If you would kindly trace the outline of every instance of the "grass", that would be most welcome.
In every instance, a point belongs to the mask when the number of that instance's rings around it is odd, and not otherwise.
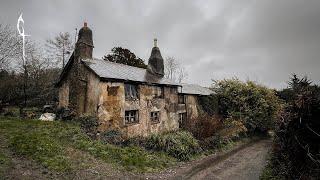
[[[9,157],[0,149],[0,180],[2,176],[3,178],[6,172],[11,166],[11,161]]]
[[[190,159],[194,159],[201,156],[212,154],[208,151],[197,152],[199,144],[187,134],[180,132],[165,136],[156,138],[155,144],[164,143],[161,147],[150,148],[154,150],[146,150],[142,147],[133,144],[125,147],[121,147],[103,143],[100,141],[90,139],[81,129],[79,124],[72,122],[62,122],[60,121],[48,122],[36,120],[23,120],[16,118],[0,117],[0,139],[7,139],[0,143],[0,175],[10,168],[10,158],[4,152],[11,151],[16,155],[21,156],[36,162],[50,170],[61,173],[66,173],[73,172],[78,170],[90,168],[90,162],[86,157],[90,155],[100,162],[113,165],[116,169],[141,173],[150,172],[157,172],[165,168],[175,165],[183,157]],[[214,150],[223,150],[231,148],[235,143],[229,142]],[[77,156],[69,153],[74,151],[79,152]],[[180,155],[172,157],[171,151]],[[166,141],[162,140],[165,137]],[[164,146],[168,149],[163,149]]]
[[[69,122],[61,122],[57,121],[53,122],[45,122],[37,120],[22,120],[15,118],[8,118],[0,117],[0,135],[8,138],[9,149],[19,155],[32,159],[51,170],[62,172],[67,172],[77,168],[77,165],[67,152],[67,148],[73,148],[89,154],[95,157],[120,168],[136,172],[154,172],[175,164],[176,160],[175,158],[170,157],[164,153],[147,151],[142,148],[134,146],[124,147],[120,147],[102,143],[102,142],[95,140],[91,140],[86,134],[82,132],[78,124]]]

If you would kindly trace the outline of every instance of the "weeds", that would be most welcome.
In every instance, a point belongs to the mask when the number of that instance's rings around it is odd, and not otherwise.
[[[137,172],[154,172],[172,165],[177,161],[174,158],[170,157],[164,153],[158,152],[149,152],[140,147],[133,146],[125,147],[120,147],[109,144],[106,144],[97,140],[93,140],[81,130],[79,124],[70,122],[61,122],[57,121],[53,122],[44,122],[33,120],[27,120],[23,121],[16,119],[6,119],[0,118],[0,133],[9,138],[10,148],[19,155],[21,155],[35,160],[49,169],[61,172],[68,172],[78,165],[73,163],[74,161],[67,153],[67,148],[74,148],[90,154],[95,157],[101,159],[107,163],[111,163],[119,167],[122,167],[127,170]]]
[[[149,137],[146,142],[146,148],[151,149],[159,151],[163,151],[176,158],[182,161],[185,161],[190,159],[193,155],[197,154],[201,150],[198,142],[192,135],[192,134],[186,131],[177,131],[179,132],[175,132],[161,135],[156,134]]]

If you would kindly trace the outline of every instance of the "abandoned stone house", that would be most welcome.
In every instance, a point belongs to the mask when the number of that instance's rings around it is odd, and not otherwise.
[[[184,84],[180,84],[168,79],[164,78],[164,66],[163,59],[155,41],[148,63],[148,68],[144,69],[97,59],[92,57],[93,47],[92,31],[88,28],[86,22],[83,27],[80,29],[75,49],[68,62],[64,68],[57,83],[59,90],[59,106],[74,110],[78,116],[84,114],[95,116],[99,122],[99,131],[101,132],[113,129],[119,130],[125,137],[144,136],[154,133],[170,131],[178,129],[180,123],[188,118],[194,118],[198,116],[199,112],[198,97],[211,94],[209,89],[196,85]]]

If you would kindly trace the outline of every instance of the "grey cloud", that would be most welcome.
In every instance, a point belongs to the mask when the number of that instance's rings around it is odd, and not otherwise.
[[[320,62],[319,58],[320,52],[320,1],[314,0],[303,1],[295,0],[284,0],[280,1],[272,0],[243,0],[239,1],[223,0],[208,1],[204,0],[194,1],[171,0],[133,1],[62,1],[43,1],[39,0],[25,1],[19,0],[7,1],[1,0],[0,13],[0,23],[10,24],[14,27],[20,11],[24,13],[26,32],[30,33],[33,40],[42,43],[47,39],[62,31],[67,31],[75,34],[75,28],[80,28],[85,19],[93,31],[95,48],[94,56],[101,57],[115,46],[122,46],[130,49],[144,59],[148,59],[152,46],[152,39],[157,36],[163,56],[174,56],[185,66],[189,73],[189,82],[204,85],[209,85],[212,78],[217,79],[229,78],[236,76],[243,80],[250,79],[269,86],[277,88],[285,87],[290,74],[295,72],[304,75],[308,75],[318,84],[320,79]]]

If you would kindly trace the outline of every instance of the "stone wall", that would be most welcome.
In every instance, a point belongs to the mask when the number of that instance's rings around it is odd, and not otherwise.
[[[89,70],[81,63],[80,64],[75,60],[64,78],[61,82],[59,89],[59,107],[63,107],[68,108],[75,111],[77,115],[86,114],[96,116],[97,110],[100,91],[99,86],[100,79],[93,73]]]
[[[77,115],[86,114],[97,116],[100,124],[99,131],[102,132],[113,129],[121,131],[125,137],[146,136],[155,133],[165,132],[175,130],[179,128],[179,113],[187,112],[187,118],[194,118],[198,116],[198,100],[196,95],[186,95],[186,104],[178,104],[178,96],[177,87],[173,86],[163,86],[163,97],[154,97],[153,92],[153,85],[139,84],[138,85],[139,98],[135,100],[126,100],[125,95],[124,82],[108,82],[102,81],[93,73],[86,68],[80,69],[81,75],[77,77],[77,72],[75,67],[72,66],[65,79],[63,80],[59,89],[59,106],[73,108],[77,111]],[[138,110],[139,123],[125,124],[125,111],[129,110]],[[160,122],[152,122],[150,118],[150,113],[154,111],[160,111]]]
[[[61,87],[59,87],[59,107],[68,107],[69,103],[69,83],[67,81],[63,81],[61,84]]]
[[[102,132],[111,129],[116,129],[121,131],[123,135],[127,137],[142,136],[146,136],[155,133],[170,131],[178,129],[179,125],[178,124],[177,105],[178,99],[176,87],[163,87],[163,92],[164,96],[161,98],[154,98],[152,92],[152,86],[148,85],[138,85],[139,97],[137,100],[125,100],[124,85],[123,83],[100,82],[100,86],[101,92],[99,100],[98,111],[98,116],[100,124],[101,124],[99,130]],[[138,110],[139,122],[131,124],[126,124],[124,118],[126,110]],[[160,111],[160,121],[156,123],[150,120],[150,113],[153,111]]]

